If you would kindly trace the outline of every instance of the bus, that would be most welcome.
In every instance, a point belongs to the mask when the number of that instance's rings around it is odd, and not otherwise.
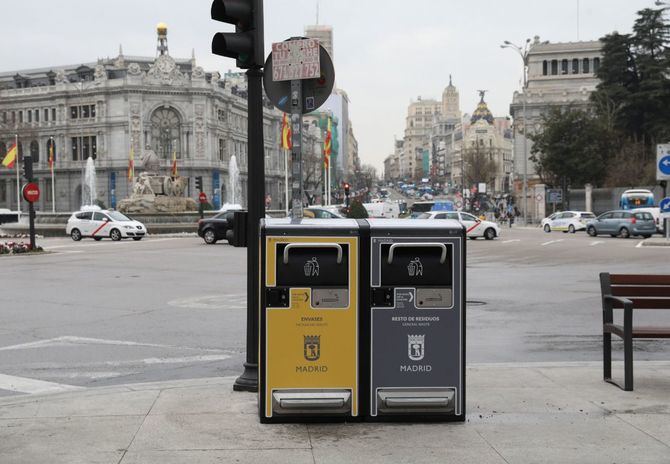
[[[619,205],[621,209],[628,210],[632,209],[654,207],[654,195],[650,190],[640,189],[626,190],[621,196],[620,203]]]

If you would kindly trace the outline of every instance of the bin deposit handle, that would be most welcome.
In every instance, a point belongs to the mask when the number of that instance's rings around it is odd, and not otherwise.
[[[337,264],[342,264],[342,259],[343,253],[341,245],[334,243],[292,243],[287,245],[284,249],[283,256],[283,263],[288,265],[289,253],[290,250],[296,248],[331,248],[336,249],[338,253],[337,260]],[[446,247],[445,252],[446,254]]]
[[[445,244],[441,243],[393,243],[390,248],[388,258],[388,264],[392,264],[394,256],[394,250],[397,248],[441,248],[441,253],[440,264],[444,264],[446,260],[447,248]]]

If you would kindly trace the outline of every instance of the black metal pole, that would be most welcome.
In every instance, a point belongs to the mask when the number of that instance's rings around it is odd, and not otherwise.
[[[236,379],[233,387],[234,391],[258,391],[258,336],[259,296],[259,221],[265,216],[264,155],[262,84],[263,71],[259,68],[247,70],[248,86],[248,193],[247,198],[248,210],[247,245],[247,313],[246,356],[245,369],[242,375]]]

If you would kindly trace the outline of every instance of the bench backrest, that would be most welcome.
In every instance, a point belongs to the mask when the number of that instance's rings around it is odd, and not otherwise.
[[[626,298],[631,300],[635,309],[670,309],[670,275],[638,275],[618,274],[600,273],[602,296],[609,295]],[[623,307],[623,304],[615,303],[613,307],[618,308]]]

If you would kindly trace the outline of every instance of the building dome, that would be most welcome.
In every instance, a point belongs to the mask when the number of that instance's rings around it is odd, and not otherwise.
[[[484,92],[480,92],[481,96],[481,99],[471,118],[471,123],[473,124],[480,120],[484,120],[490,124],[493,124],[494,120],[493,113],[489,110],[488,106],[484,100]]]
[[[167,35],[168,25],[162,22],[158,24],[156,28],[159,35]]]

